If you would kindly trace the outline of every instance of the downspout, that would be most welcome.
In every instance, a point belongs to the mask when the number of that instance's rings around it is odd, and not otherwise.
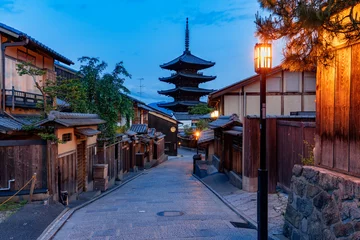
[[[24,46],[28,44],[29,41],[26,37],[26,39],[20,42],[4,43],[1,44],[1,66],[2,90],[1,88],[2,98],[2,102],[1,107],[2,105],[1,111],[4,112],[5,112],[5,73],[5,51],[7,47],[13,47]]]
[[[15,179],[10,179],[12,180],[8,180],[8,187],[6,188],[0,188],[0,191],[6,191],[10,190],[11,186],[11,182],[15,182]]]

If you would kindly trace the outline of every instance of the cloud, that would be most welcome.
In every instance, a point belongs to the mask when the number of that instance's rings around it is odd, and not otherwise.
[[[1,0],[0,3],[0,11],[2,11],[12,13],[17,13],[21,12],[19,10],[15,10],[15,0]]]
[[[213,11],[206,13],[198,13],[191,22],[195,25],[220,25],[223,23],[228,23],[240,20],[246,20],[254,17],[254,14],[244,13],[238,14],[232,12],[234,11],[230,10],[226,10],[222,11]]]
[[[49,5],[50,8],[54,10],[59,12],[68,11],[69,9],[74,10],[84,10],[88,8],[88,4],[84,3],[79,3],[75,4],[69,3],[68,4],[62,3],[53,3]]]
[[[199,11],[199,9],[191,8],[187,8],[186,12],[190,19],[192,25],[221,25],[227,23],[238,21],[253,19],[254,17],[254,13],[248,11],[249,7],[248,3],[242,3],[242,6],[234,6],[233,7],[234,3],[229,5],[224,9],[220,10],[216,10],[204,12]],[[171,21],[177,23],[183,23],[185,17],[181,16],[183,17],[179,17],[168,19]]]

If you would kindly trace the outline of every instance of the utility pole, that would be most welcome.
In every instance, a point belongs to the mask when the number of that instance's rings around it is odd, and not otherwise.
[[[144,86],[143,84],[142,86],[142,81],[144,81],[144,78],[139,78],[138,80],[140,81],[139,88],[139,92],[138,92],[140,96],[140,100],[141,100],[142,94],[142,89]]]

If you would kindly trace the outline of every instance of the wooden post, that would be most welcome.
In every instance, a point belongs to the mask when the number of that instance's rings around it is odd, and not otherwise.
[[[33,174],[33,179],[31,185],[29,198],[29,202],[32,202],[33,192],[35,187],[36,177],[36,173]]]

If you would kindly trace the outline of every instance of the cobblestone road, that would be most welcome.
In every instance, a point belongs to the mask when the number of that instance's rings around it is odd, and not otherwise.
[[[192,152],[182,150],[178,153],[185,155],[178,158],[171,158],[166,162],[127,184],[110,194],[75,212],[62,228],[56,235],[54,239],[181,239],[185,238],[196,239],[256,239],[256,230],[234,227],[229,221],[242,222],[242,220],[224,204],[211,192],[191,175],[192,167]],[[169,211],[163,216],[158,216],[158,212]],[[175,211],[179,211],[184,214],[177,217]]]

